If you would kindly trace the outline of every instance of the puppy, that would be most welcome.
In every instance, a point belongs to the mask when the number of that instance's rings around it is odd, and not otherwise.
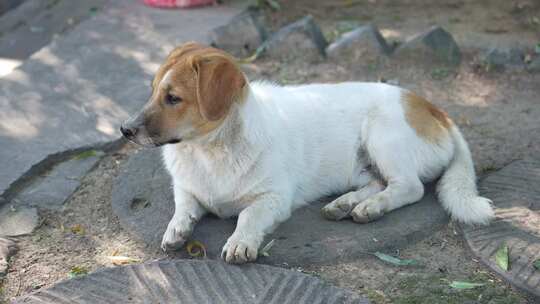
[[[196,223],[208,212],[223,218],[238,216],[237,227],[224,246],[221,255],[228,263],[243,263],[255,260],[264,237],[290,216],[293,210],[319,197],[339,193],[345,193],[323,208],[322,216],[333,221],[351,217],[357,223],[368,223],[393,210],[420,200],[424,193],[423,183],[439,179],[438,196],[442,204],[454,219],[470,224],[487,224],[494,215],[489,199],[478,196],[473,165],[468,146],[457,127],[443,112],[421,97],[407,90],[381,83],[363,83],[357,82],[284,86],[261,82],[248,82],[232,57],[220,50],[195,43],[187,43],[172,51],[157,73],[152,84],[152,96],[140,113],[123,124],[121,131],[126,138],[145,147],[163,146],[163,160],[172,178],[175,204],[175,211],[162,240],[162,249],[167,250],[180,248],[192,232]]]

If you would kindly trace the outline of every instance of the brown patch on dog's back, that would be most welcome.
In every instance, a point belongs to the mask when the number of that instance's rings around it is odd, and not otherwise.
[[[452,122],[445,112],[439,109],[425,99],[411,92],[405,92],[402,97],[402,102],[404,109],[407,122],[416,132],[421,137],[432,142],[437,142],[448,135],[448,130],[451,126]]]

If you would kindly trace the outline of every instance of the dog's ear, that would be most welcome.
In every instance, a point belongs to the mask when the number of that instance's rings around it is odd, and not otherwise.
[[[197,97],[201,113],[204,118],[210,121],[216,121],[221,119],[227,113],[235,99],[241,96],[244,87],[246,83],[245,77],[232,59],[225,55],[219,54],[202,54],[194,59],[192,64],[197,76]]]

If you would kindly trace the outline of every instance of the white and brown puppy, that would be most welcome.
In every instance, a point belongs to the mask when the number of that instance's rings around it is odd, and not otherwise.
[[[437,191],[442,205],[457,220],[467,223],[487,224],[494,215],[489,199],[478,196],[473,165],[468,147],[456,125],[440,110],[424,99],[407,90],[381,83],[365,83],[315,84],[295,86],[282,86],[261,82],[249,82],[231,57],[222,51],[194,43],[188,43],[174,50],[159,69],[152,84],[153,92],[149,101],[138,115],[123,125],[122,132],[128,139],[146,146],[163,146],[164,162],[172,177],[174,189],[175,212],[162,239],[162,249],[174,249],[184,244],[199,219],[209,212],[224,218],[238,215],[237,227],[224,246],[222,256],[227,262],[242,263],[255,260],[264,236],[289,217],[294,209],[322,196],[338,193],[345,193],[323,208],[322,213],[328,219],[339,220],[349,217],[360,223],[370,222],[393,210],[418,201],[424,194],[424,183],[440,178]]]

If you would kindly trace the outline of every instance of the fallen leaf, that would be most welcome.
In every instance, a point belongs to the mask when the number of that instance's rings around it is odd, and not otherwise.
[[[540,259],[537,260],[533,262],[533,267],[538,270],[540,270]]]
[[[85,275],[88,273],[88,269],[82,266],[75,266],[71,268],[71,269],[68,273],[68,277],[71,278],[77,277],[78,276]]]
[[[93,150],[88,150],[81,152],[73,157],[75,158],[73,159],[80,160],[81,160],[92,157],[98,157],[103,155],[104,153],[105,152],[91,149]]]
[[[119,252],[119,249],[115,249],[111,254],[111,256],[117,256]]]
[[[186,246],[186,250],[191,257],[199,258],[198,257],[206,258],[206,249],[204,245],[200,242],[196,240],[192,240],[191,242],[190,240]]]
[[[453,282],[449,285],[451,288],[458,289],[472,289],[478,287],[484,286],[486,284],[480,283],[475,283],[460,281],[451,281]]]
[[[419,263],[418,261],[411,259],[403,259],[397,258],[380,252],[376,252],[372,254],[381,260],[394,265],[399,266],[405,266],[418,265]]]
[[[255,52],[250,56],[246,58],[238,59],[237,60],[238,63],[242,64],[251,63],[258,59],[261,55],[266,50],[266,46],[263,44],[255,50]]]
[[[502,269],[508,272],[509,266],[508,246],[506,245],[502,245],[497,251],[495,257],[496,262],[498,266]]]
[[[137,263],[141,261],[140,259],[128,257],[126,256],[109,256],[107,257],[111,260],[112,264],[119,266],[120,265],[124,265],[133,263]]]
[[[269,6],[271,8],[276,11],[281,9],[281,7],[279,3],[275,0],[266,0],[266,2]]]
[[[70,230],[71,230],[72,233],[80,235],[84,235],[85,231],[83,227],[79,224],[75,224],[77,225],[73,225]]]
[[[270,256],[269,251],[273,246],[275,242],[275,239],[273,239],[265,245],[261,250],[259,255],[261,256],[265,256],[266,257]]]
[[[362,3],[364,1],[362,0],[346,0],[338,2],[333,2],[329,1],[328,4],[324,4],[324,6],[331,7],[341,7],[346,8],[354,6]],[[369,3],[375,3],[373,2],[369,1],[371,2]]]

